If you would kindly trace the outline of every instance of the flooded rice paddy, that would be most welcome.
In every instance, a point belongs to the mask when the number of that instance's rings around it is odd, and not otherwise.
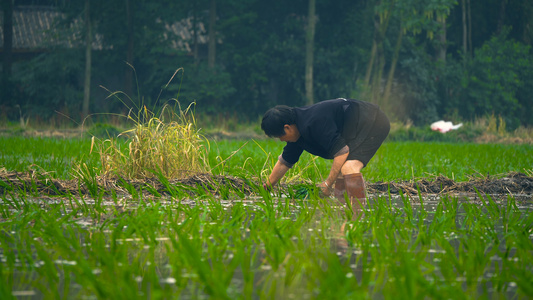
[[[301,199],[268,196],[248,198],[244,200],[223,200],[211,197],[179,200],[168,198],[116,197],[111,200],[74,197],[62,198],[43,197],[14,199],[5,195],[1,201],[1,247],[0,256],[2,277],[0,298],[34,299],[57,298],[73,298],[80,299],[115,298],[247,299],[402,298],[528,298],[533,296],[531,277],[533,273],[533,200],[531,195],[489,195],[468,193],[449,195],[427,194],[420,196],[370,194],[367,208],[358,219],[347,221],[345,207],[334,205],[333,200],[316,197]]]

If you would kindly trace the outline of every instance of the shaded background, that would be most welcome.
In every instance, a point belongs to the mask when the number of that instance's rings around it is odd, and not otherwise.
[[[336,1],[318,0],[208,0],[186,1],[125,0],[119,1],[91,0],[2,0],[0,53],[2,57],[2,79],[0,95],[0,122],[27,120],[54,125],[75,124],[91,113],[97,121],[113,113],[124,114],[131,107],[142,105],[156,111],[170,98],[177,98],[183,106],[196,101],[196,113],[218,120],[231,118],[243,122],[255,121],[269,108],[277,104],[300,106],[337,97],[356,98],[379,104],[393,120],[423,125],[443,118],[457,122],[490,115],[501,116],[509,129],[533,125],[533,55],[531,49],[533,38],[533,2],[529,0],[340,0]],[[109,95],[117,90],[124,103]]]

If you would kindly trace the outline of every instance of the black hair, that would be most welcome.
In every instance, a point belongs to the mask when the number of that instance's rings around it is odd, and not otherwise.
[[[284,105],[278,105],[273,108],[269,109],[264,115],[262,119],[261,128],[267,136],[272,137],[280,137],[285,135],[284,125],[290,125],[295,124],[296,119],[295,114],[292,108],[288,106]]]

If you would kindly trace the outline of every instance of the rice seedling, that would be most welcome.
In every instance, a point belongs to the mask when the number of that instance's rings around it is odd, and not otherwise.
[[[87,164],[83,163],[76,168],[74,170],[76,177],[79,178],[84,185],[88,190],[90,194],[93,198],[97,198],[99,190],[100,190],[97,178],[97,174],[95,168],[91,166],[90,168]]]
[[[286,297],[290,294],[312,298],[379,297],[389,298],[400,294],[406,297],[432,297],[438,295],[452,297],[456,293],[466,293],[467,297],[507,295],[528,296],[529,284],[524,277],[533,264],[525,255],[531,249],[531,218],[528,212],[519,210],[514,199],[509,197],[504,206],[492,207],[489,200],[482,206],[449,196],[435,205],[436,211],[427,211],[430,204],[413,205],[406,194],[398,199],[374,198],[364,218],[347,223],[342,239],[347,239],[350,246],[338,248],[336,226],[341,220],[311,193],[308,200],[273,200],[265,204],[238,201],[228,206],[213,198],[194,201],[195,205],[180,203],[172,205],[150,202],[123,211],[107,208],[107,218],[99,220],[97,226],[76,225],[80,218],[93,218],[90,211],[81,209],[65,212],[66,206],[56,205],[45,210],[28,202],[19,214],[11,214],[0,224],[3,265],[1,284],[6,295],[12,292],[14,273],[35,274],[41,278],[39,282],[20,280],[18,289],[31,289],[39,295],[52,297],[71,296],[123,297],[119,290],[129,287],[128,297],[203,296],[219,298],[250,297]],[[501,226],[503,230],[495,236],[490,233]],[[35,264],[44,264],[35,270]]]
[[[271,192],[262,188],[261,177],[281,152],[282,144],[267,140],[248,143],[241,141],[221,141],[208,144],[195,129],[190,131],[196,144],[180,144],[191,152],[200,149],[198,172],[214,171],[222,180],[188,185],[174,181],[174,177],[187,175],[184,165],[171,170],[168,144],[177,143],[179,134],[172,132],[173,137],[163,137],[164,118],[155,118],[144,109],[145,122],[128,132],[131,140],[104,141],[90,154],[91,140],[84,140],[80,149],[58,146],[60,141],[28,139],[27,145],[44,149],[31,160],[49,174],[19,186],[9,180],[3,181],[0,202],[0,299],[29,294],[36,298],[280,298],[465,298],[533,298],[530,275],[533,270],[532,250],[533,220],[531,197],[524,200],[513,194],[487,195],[481,192],[460,196],[452,194],[427,195],[419,188],[413,193],[406,192],[371,194],[363,217],[350,220],[343,209],[332,204],[332,200],[320,196],[312,184],[330,171],[326,161],[305,156],[291,174],[298,184],[289,184]],[[531,145],[490,145],[421,143],[386,143],[364,172],[369,181],[411,179],[434,174],[443,174],[457,180],[466,180],[472,176],[488,177],[499,173],[531,170]],[[71,170],[52,173],[54,166],[39,162],[39,156],[49,160],[52,155],[69,157],[61,162],[71,167],[70,161],[81,161],[85,154],[79,189],[93,190],[80,196],[62,192],[53,183],[54,176],[72,178]],[[16,148],[16,140],[7,140],[3,153],[20,151],[17,157],[32,157],[32,151]],[[117,190],[103,191],[100,174],[117,177]],[[253,191],[252,196],[241,187],[230,185],[232,176],[239,176]],[[0,155],[10,171],[21,166],[10,156]],[[41,181],[50,182],[46,186],[60,196],[42,197]],[[95,153],[116,156],[103,162],[95,159]],[[51,153],[39,143],[50,143]],[[152,180],[139,184],[143,175]],[[165,146],[154,142],[163,138]],[[153,159],[143,160],[147,152]],[[162,189],[155,188],[156,181],[162,185]],[[131,145],[137,139],[145,143]],[[158,166],[162,156],[167,160]]]

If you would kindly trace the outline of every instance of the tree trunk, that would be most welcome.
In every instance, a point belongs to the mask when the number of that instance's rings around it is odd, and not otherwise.
[[[401,47],[403,35],[403,30],[404,29],[400,28],[399,33],[395,47],[395,50],[393,58],[389,72],[383,98],[383,105],[385,109],[387,109],[389,104],[389,100],[392,88],[392,84],[394,80],[394,75],[396,66],[399,58],[399,54]]]
[[[370,80],[374,63],[375,57],[376,57],[377,47],[376,39],[374,38],[372,45],[371,54],[367,68],[365,76],[364,84],[367,86],[370,84]]]
[[[522,40],[523,38],[524,43],[528,45],[532,45],[533,43],[533,5],[531,2],[525,1],[524,6],[524,15],[526,16],[525,23],[523,27]]]
[[[133,92],[133,75],[134,69],[133,71],[134,59],[134,36],[133,11],[132,4],[131,0],[125,0],[126,2],[127,31],[127,43],[126,62],[129,64],[126,69],[125,76],[125,93],[131,97]]]
[[[371,97],[373,103],[381,104],[381,85],[383,76],[383,72],[385,65],[386,60],[385,55],[383,41],[377,44],[377,56],[376,65],[374,73],[371,84],[372,90],[372,99]]]
[[[467,0],[467,11],[468,29],[468,51],[469,57],[472,57],[473,46],[472,43],[472,24],[471,19],[472,21],[471,12],[471,1],[469,0]]]
[[[3,77],[4,87],[7,88],[7,83],[11,77],[12,69],[12,56],[13,34],[13,0],[4,0],[3,3],[3,20],[4,18],[3,27],[3,31],[4,35],[3,40]]]
[[[90,15],[90,0],[85,0],[85,28],[86,34],[85,69],[84,94],[82,109],[82,119],[84,119],[88,116],[89,112],[90,93],[91,77],[91,68],[92,50],[91,52],[92,44],[92,27]]]
[[[446,61],[447,51],[447,39],[446,34],[447,32],[446,17],[443,17],[439,22],[441,26],[441,31],[439,35],[439,43],[437,55],[437,60],[442,62],[444,65]]]
[[[194,61],[195,65],[198,65],[199,58],[198,55],[198,20],[197,5],[197,1],[194,1],[193,12],[193,20],[192,24],[193,28],[193,53]]]
[[[306,99],[308,104],[314,104],[313,79],[314,50],[315,22],[315,0],[309,0],[308,15],[308,21],[306,33],[306,53],[305,76],[305,85]]]
[[[384,42],[394,3],[394,1],[391,1],[387,10],[381,15],[376,14],[374,17],[374,37],[370,61],[367,70],[365,77],[365,83],[366,87],[370,87],[370,98],[373,103],[378,103],[381,95],[381,82],[383,71],[385,64]]]
[[[500,13],[498,21],[497,30],[497,34],[499,34],[502,30],[505,23],[506,9],[507,4],[507,0],[501,0],[500,5]]]
[[[468,35],[467,26],[466,14],[467,16],[466,9],[466,0],[462,0],[462,13],[463,33],[463,52],[465,60],[466,62],[466,57],[468,52],[467,43],[467,33]]]
[[[211,0],[210,2],[209,19],[209,31],[208,36],[209,34],[208,49],[208,66],[211,70],[215,67],[216,53],[216,0]]]

